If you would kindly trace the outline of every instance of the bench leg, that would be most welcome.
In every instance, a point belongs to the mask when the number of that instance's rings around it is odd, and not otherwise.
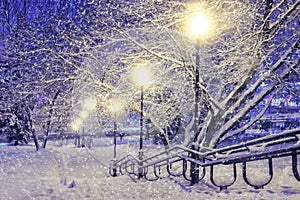
[[[192,172],[191,167],[192,167],[190,163],[190,169],[189,171],[188,169],[188,165],[187,163],[188,161],[184,159],[183,160],[183,173],[182,171],[183,176],[186,180],[191,182],[191,185],[195,184],[192,179],[192,173],[191,175]],[[206,167],[201,167],[202,169],[202,173],[201,178],[199,175],[197,181],[198,182],[204,178],[206,173],[205,168]],[[198,173],[199,171],[199,167],[201,166],[198,166]],[[188,171],[191,173],[189,174],[188,175]]]
[[[242,172],[244,181],[249,185],[255,188],[256,189],[262,189],[265,185],[269,184],[273,177],[273,171],[272,158],[268,158],[269,172],[269,178],[265,183],[261,184],[255,184],[250,182],[247,176],[247,168],[246,163],[248,162],[244,161],[242,164]]]
[[[210,179],[213,185],[215,185],[215,186],[220,188],[220,190],[222,190],[226,189],[230,186],[234,184],[237,178],[236,165],[236,163],[233,163],[233,179],[230,183],[224,184],[220,185],[222,184],[217,184],[214,179],[214,165],[211,165],[210,168]]]
[[[292,170],[295,178],[300,182],[300,178],[297,166],[297,151],[292,151]]]

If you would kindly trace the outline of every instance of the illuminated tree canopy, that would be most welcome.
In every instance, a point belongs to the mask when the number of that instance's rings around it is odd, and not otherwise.
[[[1,5],[1,36],[3,40],[0,47],[1,63],[1,109],[5,114],[5,108],[13,108],[15,103],[22,102],[31,109],[32,115],[41,112],[37,106],[48,108],[37,116],[46,116],[44,123],[49,122],[49,110],[54,109],[51,116],[53,128],[68,128],[62,124],[71,123],[72,111],[83,97],[92,95],[96,97],[98,104],[98,118],[102,120],[109,115],[103,105],[109,98],[117,96],[127,100],[126,109],[139,112],[139,100],[140,88],[134,84],[130,76],[131,71],[137,66],[144,65],[151,67],[153,78],[145,88],[145,117],[151,121],[157,131],[164,139],[166,144],[170,143],[166,129],[177,119],[181,119],[179,134],[184,134],[184,143],[214,148],[231,136],[237,135],[249,128],[265,114],[272,101],[283,95],[288,96],[299,105],[299,35],[299,0],[246,0],[238,1],[228,0],[186,1],[101,1],[97,2],[76,0],[70,1],[49,1],[45,4],[25,0],[18,2],[4,1]],[[209,20],[207,33],[194,39],[187,30],[190,19],[200,10]],[[200,53],[199,70],[200,74],[198,112],[194,112],[195,102],[194,93],[196,60],[195,55],[197,49]],[[52,106],[48,106],[58,90],[59,96]],[[46,95],[46,103],[36,96],[41,94]],[[198,120],[197,127],[194,118]],[[243,126],[238,125],[243,122]]]

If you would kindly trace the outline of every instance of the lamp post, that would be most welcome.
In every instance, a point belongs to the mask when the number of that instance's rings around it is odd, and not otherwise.
[[[146,66],[139,66],[141,67],[136,68],[133,73],[133,77],[135,82],[140,88],[141,93],[140,100],[140,129],[139,148],[139,158],[140,162],[142,160],[144,155],[143,154],[143,122],[144,98],[144,86],[149,82],[151,78],[151,74],[150,69]],[[139,171],[138,178],[142,178],[143,176],[143,172],[141,168]],[[141,163],[140,163],[141,165],[143,164]]]
[[[72,129],[75,133],[75,147],[79,147],[80,143],[80,139],[78,131],[79,127],[78,128],[78,124],[79,123],[75,122],[71,125],[72,127]]]
[[[88,123],[89,121],[86,122],[86,120],[96,107],[96,102],[94,98],[91,97],[86,99],[85,100],[83,104],[83,109],[80,114],[82,116],[80,116],[82,120],[82,147],[87,146],[89,147],[90,145],[90,140],[87,140],[87,138],[85,138],[86,131],[85,128],[86,123]]]
[[[204,35],[208,32],[209,26],[209,21],[207,17],[201,12],[195,14],[193,19],[190,21],[189,28],[191,36],[196,40],[195,64],[195,94],[194,113],[194,117],[195,135],[193,143],[194,142],[198,141],[197,140],[199,124],[199,96],[200,90],[199,88],[200,74],[199,70],[200,66],[200,41]],[[191,162],[191,172],[190,170],[191,178],[191,185],[192,185],[199,182],[199,165],[195,163]],[[199,159],[199,155],[191,153],[193,154],[190,156],[194,159]],[[194,150],[198,150],[198,146],[192,145],[192,149]]]
[[[82,128],[82,135],[81,146],[79,142],[78,144],[78,147],[84,147],[85,145],[85,139],[84,137],[85,131],[84,127],[85,123],[85,119],[88,118],[89,112],[87,110],[83,110],[80,112],[80,116]]]
[[[82,130],[83,140],[84,142],[84,136],[85,132],[84,127],[84,121],[89,117],[90,113],[94,110],[96,106],[96,102],[93,98],[89,98],[84,101],[83,108],[80,112],[79,115],[72,124],[72,130],[75,131],[76,135],[75,141],[75,145],[77,145],[77,147],[80,147],[80,136],[78,131],[81,126],[82,126]],[[83,143],[82,143],[83,145],[85,144]]]
[[[122,103],[120,101],[114,100],[111,102],[110,109],[113,115],[113,125],[114,141],[114,153],[113,158],[114,162],[116,160],[117,150],[117,122],[116,124],[117,117],[117,113],[119,113],[121,111],[122,107]],[[115,166],[113,168],[113,172],[112,176],[115,177],[117,176],[117,172]]]

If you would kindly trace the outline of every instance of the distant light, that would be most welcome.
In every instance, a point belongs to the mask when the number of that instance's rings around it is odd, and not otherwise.
[[[134,82],[139,86],[145,86],[151,79],[151,71],[149,67],[144,65],[137,67],[134,69],[132,76],[133,75]]]
[[[78,131],[79,128],[77,124],[72,124],[72,126],[71,126],[73,131]]]
[[[79,115],[80,118],[84,120],[85,119],[89,116],[89,112],[86,110],[82,110]]]
[[[112,113],[117,113],[121,111],[123,108],[122,102],[120,101],[114,101],[113,103],[112,101],[111,110]]]
[[[95,99],[91,98],[89,98],[84,101],[83,109],[89,111],[90,111],[94,110],[96,106],[96,102]]]
[[[209,29],[209,21],[208,17],[201,12],[198,12],[191,20],[189,26],[190,34],[195,37],[197,37],[205,34],[208,33]]]
[[[77,119],[72,123],[71,127],[73,131],[78,131],[83,122],[81,119]]]

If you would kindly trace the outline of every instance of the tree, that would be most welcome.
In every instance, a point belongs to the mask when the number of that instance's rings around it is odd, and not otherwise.
[[[145,89],[145,117],[150,119],[167,144],[170,142],[165,130],[179,115],[185,137],[185,144],[192,143],[197,150],[199,147],[214,148],[227,138],[243,132],[263,116],[271,102],[261,103],[267,97],[274,97],[284,90],[299,100],[299,90],[291,89],[291,82],[299,83],[298,51],[299,45],[299,27],[297,7],[300,2],[295,0],[237,1],[230,0],[204,1],[193,3],[182,1],[101,1],[94,3],[77,0],[72,1],[68,4],[62,0],[57,4],[51,1],[47,4],[37,4],[39,18],[22,17],[24,13],[19,14],[19,26],[12,26],[9,37],[5,37],[6,45],[3,68],[8,68],[7,73],[13,73],[8,77],[18,78],[17,71],[23,66],[20,80],[11,80],[7,85],[11,94],[5,95],[5,106],[11,96],[13,87],[19,91],[22,81],[22,90],[29,95],[16,95],[15,99],[31,97],[30,104],[36,102],[35,95],[43,94],[52,99],[59,88],[60,92],[58,99],[61,103],[47,109],[44,115],[46,124],[50,111],[64,118],[70,116],[70,106],[89,93],[96,94],[98,99],[100,116],[108,116],[104,108],[100,112],[101,104],[114,95],[127,99],[129,109],[139,111],[140,88],[131,83],[130,72],[135,66],[149,64],[155,77]],[[185,30],[187,20],[197,11],[205,12],[212,20],[211,25],[212,31],[202,41],[191,39]],[[195,61],[194,55],[198,47],[200,51],[199,103],[194,101]],[[238,125],[242,121],[247,123],[242,128]],[[26,6],[33,3],[26,0]],[[200,109],[195,111],[195,103]],[[45,10],[49,6],[54,10]],[[50,103],[46,100],[45,107]],[[35,109],[36,114],[40,111]]]
[[[54,7],[54,11],[50,12],[48,8],[54,3],[49,0],[48,4],[35,4],[37,12],[35,16],[26,11],[31,9],[34,2],[24,1],[19,4],[14,3],[13,7],[20,7],[20,10],[17,9],[16,16],[11,16],[12,18],[16,17],[16,22],[12,26],[9,34],[4,37],[2,44],[3,48],[1,68],[5,72],[1,78],[2,82],[1,110],[8,109],[8,112],[23,103],[27,108],[27,113],[30,117],[30,130],[34,135],[33,125],[36,132],[45,131],[45,140],[43,146],[46,147],[47,136],[50,130],[63,132],[67,131],[68,116],[71,109],[70,97],[72,88],[72,82],[75,76],[75,70],[81,56],[80,46],[84,46],[84,40],[79,39],[82,35],[82,31],[74,32],[77,27],[73,21],[67,21],[69,15],[63,15],[67,6],[66,3]],[[43,126],[48,128],[43,130]],[[37,149],[40,147],[36,144]]]
[[[95,57],[95,66],[105,74],[104,83],[111,86],[108,92],[124,96],[132,102],[138,98],[139,89],[132,85],[128,74],[132,68],[141,63],[147,63],[152,66],[156,75],[155,82],[146,89],[146,115],[163,135],[163,128],[179,115],[184,123],[187,142],[193,141],[199,146],[213,148],[229,137],[241,133],[262,117],[271,102],[265,104],[262,108],[258,108],[259,103],[263,101],[268,94],[272,96],[281,91],[280,88],[289,84],[291,78],[299,80],[299,72],[297,50],[299,45],[298,18],[297,7],[300,1],[237,1],[204,1],[199,4],[190,4],[173,1],[166,2],[156,1],[135,4],[133,9],[128,12],[129,7],[118,8],[119,13],[129,13],[136,18],[134,22],[124,25],[123,20],[112,13],[113,18],[108,18],[100,24],[109,25],[110,29],[106,32],[94,30],[94,34],[101,34],[104,42],[97,47],[93,53]],[[193,55],[195,51],[195,41],[186,37],[181,28],[189,14],[203,9],[213,17],[214,25],[214,30],[205,41],[201,41],[200,82],[200,94],[199,111],[196,116],[192,117],[194,105],[193,94],[194,69],[195,63]],[[254,108],[257,113],[242,127],[238,127],[239,122],[243,121]],[[138,104],[131,103],[129,106],[138,111]],[[195,128],[194,117],[199,119],[199,126]],[[164,94],[164,87],[167,91],[171,91],[171,95]],[[299,98],[299,94],[294,93],[295,98]]]

